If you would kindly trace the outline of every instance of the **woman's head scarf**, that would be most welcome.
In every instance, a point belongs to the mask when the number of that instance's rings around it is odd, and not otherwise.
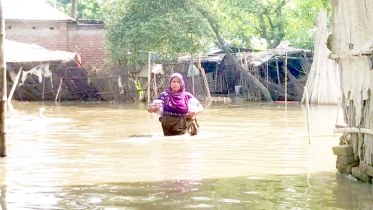
[[[190,98],[185,96],[189,94],[186,94],[185,87],[185,83],[183,77],[180,73],[173,73],[170,77],[169,82],[169,86],[170,86],[166,91],[168,98],[167,96],[168,99],[165,105],[165,106],[169,106],[172,109],[179,113],[187,113],[188,111],[188,105],[187,103],[189,99]],[[180,79],[180,89],[178,93],[174,93],[171,88],[171,82],[173,78],[175,78],[176,77]]]
[[[180,73],[174,73],[170,76],[169,83],[169,90],[173,91],[172,90],[171,87],[171,83],[172,79],[174,79],[176,77],[180,79],[180,88],[179,92],[184,92],[185,90],[185,83],[183,77]]]

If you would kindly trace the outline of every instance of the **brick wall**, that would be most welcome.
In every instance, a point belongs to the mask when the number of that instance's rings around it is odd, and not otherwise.
[[[77,52],[81,53],[83,67],[90,68],[94,67],[101,68],[104,64],[105,58],[109,56],[104,49],[105,35],[104,24],[82,24],[54,21],[49,22],[35,21],[6,21],[5,26],[5,38],[7,39],[30,44],[36,44],[50,50],[60,50],[64,51]]]
[[[67,50],[66,38],[63,37],[63,34],[67,34],[67,22],[42,22],[20,21],[13,21],[9,22],[7,21],[5,25],[5,38],[7,39],[30,44],[36,44],[50,50]]]
[[[107,54],[104,48],[105,37],[104,24],[79,24],[69,23],[68,26],[68,38],[67,42],[69,51],[77,52],[81,53],[82,62],[84,67],[88,65],[98,68],[102,67],[104,65],[104,61]]]

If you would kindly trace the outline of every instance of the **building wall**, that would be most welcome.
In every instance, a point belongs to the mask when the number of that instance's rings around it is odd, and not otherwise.
[[[105,35],[104,24],[81,24],[69,23],[68,26],[68,35],[67,33],[68,40],[67,42],[69,51],[72,51],[81,53],[82,62],[84,66],[90,65],[90,67],[100,68],[104,65],[105,59],[108,55],[104,49]]]
[[[36,44],[49,50],[58,50],[81,53],[83,67],[88,68],[101,68],[104,64],[105,58],[109,56],[104,49],[105,36],[104,25],[102,24],[82,24],[54,21],[47,22],[35,21],[6,21],[5,26],[5,39],[31,44]]]
[[[67,36],[66,38],[67,30],[67,22],[42,22],[20,21],[6,21],[5,26],[5,38],[7,39],[30,44],[36,44],[50,50],[62,50],[67,51],[67,42],[66,44]]]

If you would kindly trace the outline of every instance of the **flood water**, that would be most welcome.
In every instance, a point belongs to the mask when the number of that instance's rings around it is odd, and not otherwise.
[[[333,130],[335,124],[343,121],[341,113],[336,106],[311,106],[309,126],[311,135],[309,145],[307,107],[301,104],[281,104],[251,103],[239,101],[205,103],[205,109],[198,119],[201,129],[197,136],[182,136],[164,137],[160,124],[153,116],[146,111],[145,103],[74,102],[13,102],[15,110],[8,112],[8,157],[0,159],[0,202],[2,209],[127,209],[131,210],[208,209],[236,210],[243,209],[372,209],[373,197],[370,185],[352,181],[337,175],[335,167],[336,156],[332,153],[332,146],[338,145],[339,134],[334,135]],[[42,105],[48,110],[44,112],[45,120],[38,119],[37,111]]]

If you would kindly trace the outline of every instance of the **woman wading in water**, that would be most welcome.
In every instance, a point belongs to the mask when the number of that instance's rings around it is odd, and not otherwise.
[[[167,136],[180,135],[184,134],[188,132],[192,135],[196,135],[199,127],[196,120],[196,115],[200,113],[203,109],[203,107],[197,99],[190,93],[185,90],[185,84],[182,75],[178,73],[175,73],[170,76],[169,85],[171,86],[165,91],[161,93],[157,100],[161,100],[161,103],[150,105],[148,108],[148,112],[153,113],[158,112],[163,108],[163,112],[159,119],[162,125],[164,135]]]

